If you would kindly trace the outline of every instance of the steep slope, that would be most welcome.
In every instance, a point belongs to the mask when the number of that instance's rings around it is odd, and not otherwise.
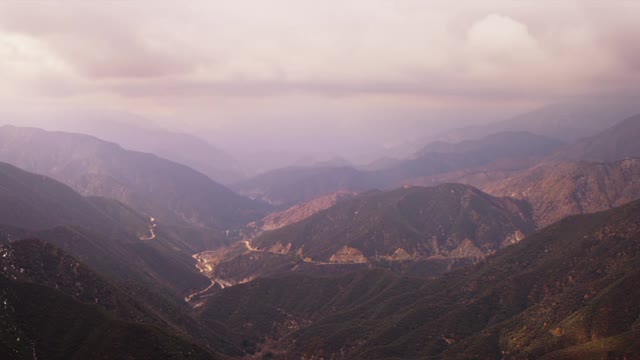
[[[146,305],[139,302],[101,276],[93,272],[77,260],[52,246],[38,240],[22,240],[0,247],[0,298],[4,307],[0,317],[4,326],[0,332],[0,353],[11,358],[65,359],[76,358],[168,358],[176,359],[211,358],[215,355],[179,335],[179,330],[155,313]]]
[[[636,300],[640,293],[637,283],[640,279],[640,201],[601,213],[570,217],[492,255],[476,266],[452,272],[432,281],[396,277],[381,271],[366,271],[334,278],[294,276],[266,278],[223,290],[212,296],[201,315],[210,320],[219,320],[234,330],[246,334],[263,356],[285,359],[315,358],[352,359],[459,359],[484,358],[537,359],[634,358],[639,349],[640,306]],[[213,309],[226,309],[221,314]]]
[[[271,231],[263,231],[262,224],[250,224],[244,240],[228,247],[196,254],[197,267],[215,283],[211,291],[252,281],[261,277],[290,273],[318,275],[336,275],[367,268],[382,268],[406,275],[431,277],[474,262],[502,247],[517,242],[533,229],[528,205],[522,201],[492,197],[472,187],[452,184],[429,188],[406,188],[385,192],[373,191],[342,200],[327,208],[316,212],[318,204],[307,204],[293,207],[276,217],[286,216],[284,221],[293,220],[291,224],[276,223]],[[332,196],[318,199],[322,208],[335,201]],[[198,302],[203,293],[189,299]],[[311,210],[306,205],[314,205]]]
[[[257,358],[295,358],[293,353],[287,357],[288,348],[277,341],[297,333],[328,315],[344,309],[374,301],[380,293],[387,295],[394,287],[411,286],[414,290],[422,285],[422,280],[401,278],[393,273],[379,270],[353,272],[340,276],[327,276],[315,277],[299,274],[264,278],[260,278],[248,283],[227,288],[209,297],[199,314],[199,318],[204,322],[220,322],[233,332],[241,335],[245,344],[249,344],[248,348]]]
[[[252,241],[252,246],[260,250],[289,253],[318,261],[339,263],[348,262],[366,262],[377,258],[400,259],[439,257],[463,258],[468,257],[481,257],[506,245],[516,242],[531,230],[527,205],[518,201],[491,197],[472,187],[452,183],[430,188],[407,188],[386,192],[370,192],[336,205],[295,224],[273,231],[265,233]]]
[[[255,232],[261,232],[275,230],[300,221],[305,219],[342,201],[353,198],[357,194],[347,191],[338,191],[318,197],[304,203],[293,206],[282,211],[270,213],[259,221],[248,224],[248,228]]]
[[[596,212],[619,206],[630,201],[640,198],[640,182],[636,181],[640,176],[640,159],[630,159],[609,163],[579,162],[545,162],[525,171],[506,179],[485,185],[482,189],[487,192],[496,196],[508,196],[526,200],[532,204],[536,223],[540,226],[546,226],[569,215]]]
[[[561,149],[550,158],[557,160],[573,160],[596,161],[615,161],[633,157],[640,157],[640,124],[640,115],[636,115],[625,120],[615,126],[593,136],[581,140],[573,144],[567,146]]]
[[[640,240],[640,203],[636,203],[604,213],[569,218],[548,228],[516,245],[506,249],[475,268],[446,275],[441,279],[428,284],[415,295],[421,299],[392,316],[394,320],[378,318],[378,324],[384,326],[366,341],[358,358],[390,358],[396,356],[416,358],[431,354],[440,354],[453,358],[509,356],[513,358],[581,358],[585,346],[595,345],[591,357],[632,355],[637,350],[639,309],[637,302],[630,300],[638,295],[637,286],[633,285],[640,275],[637,269]],[[428,339],[417,347],[417,339]],[[553,353],[564,349],[565,355]]]
[[[34,230],[50,228],[59,225],[76,225],[97,231],[109,236],[123,237],[127,234],[115,220],[107,216],[90,202],[67,186],[47,177],[30,173],[5,163],[0,163],[0,215],[1,223]],[[143,230],[145,226],[138,223],[134,218],[126,225],[135,230]]]
[[[81,194],[113,198],[130,206],[137,211],[160,219],[166,223],[184,223],[221,230],[244,224],[264,214],[265,206],[238,195],[211,180],[206,176],[185,166],[148,154],[125,150],[118,146],[86,135],[44,131],[39,129],[5,126],[0,128],[0,159],[30,171],[49,176],[70,186]]]
[[[176,249],[175,238],[162,235],[152,242],[141,241],[139,235],[148,231],[147,219],[115,201],[95,198],[84,198],[65,185],[47,177],[26,172],[11,165],[0,163],[0,224],[26,229],[28,234],[36,234],[41,238],[52,243],[91,265],[100,271],[120,279],[133,279],[151,281],[173,289],[179,293],[194,287],[206,285],[207,280],[192,267],[193,259],[186,253]],[[12,240],[20,239],[20,236],[11,236]],[[22,238],[26,231],[21,231]]]

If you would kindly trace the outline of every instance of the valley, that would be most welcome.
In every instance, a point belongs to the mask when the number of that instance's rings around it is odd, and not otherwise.
[[[498,353],[520,358],[578,354],[599,345],[617,354],[628,354],[637,336],[633,320],[616,325],[603,318],[598,325],[588,325],[575,319],[590,314],[628,290],[635,273],[628,269],[637,261],[638,163],[636,157],[604,162],[558,160],[556,154],[521,161],[494,153],[492,161],[426,177],[406,177],[403,186],[354,192],[352,188],[340,189],[294,204],[266,209],[264,203],[254,202],[259,209],[243,225],[218,221],[216,226],[170,216],[147,216],[108,193],[82,195],[63,183],[4,163],[0,168],[2,205],[0,213],[3,270],[0,279],[6,282],[2,295],[13,310],[3,321],[15,324],[15,338],[29,338],[33,346],[22,347],[5,339],[2,345],[20,353],[47,353],[49,344],[38,337],[39,322],[27,323],[15,300],[36,292],[41,297],[97,305],[115,317],[124,331],[138,332],[153,343],[168,338],[170,348],[159,349],[160,354],[180,348],[189,359],[199,352],[203,358],[333,358],[337,359],[464,358],[470,354],[492,358]],[[456,154],[460,153],[454,145],[439,143],[427,148]],[[463,151],[479,152],[485,141],[461,144]],[[619,124],[625,135],[638,125],[634,119]],[[105,322],[101,316],[82,310],[84,320]],[[637,313],[632,303],[621,300],[625,312]],[[112,348],[110,353],[135,353],[134,348]],[[597,330],[597,337],[566,335]],[[495,340],[507,335],[521,340]],[[589,263],[602,270],[590,272]],[[73,341],[91,341],[81,336]],[[219,209],[234,212],[236,207]]]
[[[242,2],[137,0],[133,1],[0,1],[0,360],[640,360],[640,50],[640,4],[636,1],[469,0],[435,1],[350,0],[345,2],[275,0]]]
[[[370,302],[359,305],[365,298],[351,297],[344,293],[361,286],[371,292],[371,281],[383,290],[371,299],[380,299],[383,311],[391,311],[383,301],[398,301],[404,304],[396,309],[417,307],[412,317],[425,317],[434,305],[409,305],[402,298],[431,298],[427,289],[442,291],[456,278],[469,282],[458,297],[466,299],[479,285],[472,279],[486,271],[510,274],[499,269],[501,261],[510,261],[526,268],[535,257],[530,251],[541,251],[542,257],[556,257],[563,245],[525,250],[533,247],[550,232],[566,234],[567,239],[580,237],[585,232],[595,231],[597,239],[618,239],[620,246],[634,246],[626,240],[634,237],[637,203],[635,158],[607,163],[573,162],[542,159],[493,180],[479,183],[487,192],[505,197],[493,197],[473,187],[446,183],[432,187],[408,186],[396,190],[349,193],[339,199],[333,194],[323,195],[272,214],[259,221],[247,223],[242,240],[221,249],[193,254],[198,270],[212,279],[209,285],[188,295],[184,300],[206,318],[212,317],[247,337],[258,355],[285,359],[324,356],[349,359],[386,359],[394,353],[408,355],[406,351],[387,349],[388,336],[397,336],[386,320],[379,325],[372,319],[351,324],[352,312],[375,313]],[[427,326],[443,327],[439,333],[430,332],[427,353],[460,358],[469,351],[476,355],[484,352],[472,344],[476,339],[472,329],[451,331],[447,322],[436,321]],[[502,320],[508,324],[527,321],[530,312],[540,315],[541,308],[564,290],[537,295],[538,288],[524,280],[522,291],[529,292],[530,301],[513,300],[513,320]],[[377,334],[360,341],[352,337],[330,337],[323,328],[332,328],[337,333],[354,331],[353,326],[359,328],[356,333]],[[526,358],[531,351],[539,355],[550,351],[505,347],[501,353],[519,354],[514,358]],[[253,291],[264,294],[276,293],[256,309],[245,308],[243,304],[253,303]],[[571,218],[556,224],[552,224],[569,215],[596,212],[616,207],[631,202],[628,206],[583,218]],[[460,306],[472,306],[473,311],[490,311],[489,303],[461,300]],[[286,293],[292,286],[320,297],[315,304],[307,296]],[[309,343],[317,330],[326,341],[321,345]],[[636,335],[627,332],[619,344],[631,344]],[[239,318],[267,321],[246,327]],[[563,196],[580,204],[576,207],[562,205]],[[423,330],[412,330],[409,339],[426,336]],[[494,239],[501,233],[496,244],[482,243],[483,235]],[[576,275],[570,275],[570,280],[559,287],[576,286]],[[581,345],[564,353],[578,353],[589,348]],[[231,309],[235,315],[221,316],[219,308]],[[534,197],[544,195],[555,208]],[[389,329],[387,333],[368,329],[377,326]],[[391,317],[402,323],[408,314]],[[552,328],[554,334],[565,334],[561,327]],[[587,302],[605,288],[601,287],[587,298]],[[517,248],[528,255],[510,255]],[[432,233],[428,226],[431,221],[438,230]],[[420,358],[425,353],[417,352],[409,358]],[[327,290],[336,284],[342,290]],[[526,274],[528,270],[521,269],[513,272]],[[348,282],[349,286],[340,287],[340,282]],[[358,229],[366,231],[361,238]],[[483,230],[474,233],[474,226]],[[590,261],[580,257],[575,261]]]

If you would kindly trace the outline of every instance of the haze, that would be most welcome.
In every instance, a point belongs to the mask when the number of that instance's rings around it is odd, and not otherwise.
[[[324,157],[340,156],[362,163],[390,154],[400,145],[433,137],[450,129],[502,120],[553,103],[604,96],[609,99],[636,93],[640,69],[640,51],[638,47],[640,3],[631,1],[562,1],[433,1],[290,1],[130,1],[101,1],[1,2],[0,9],[0,103],[6,122],[33,123],[50,128],[64,127],[61,120],[87,122],[100,118],[165,128],[196,134],[240,159],[267,159],[280,167],[308,154]]]

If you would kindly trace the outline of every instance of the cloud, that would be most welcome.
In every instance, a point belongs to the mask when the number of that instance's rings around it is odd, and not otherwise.
[[[382,105],[413,103],[425,108],[448,106],[455,112],[455,101],[487,106],[511,107],[514,102],[541,103],[561,97],[594,92],[634,89],[640,73],[638,5],[624,0],[610,6],[591,1],[521,0],[407,1],[363,0],[339,1],[284,0],[264,1],[111,1],[97,2],[52,0],[47,2],[0,2],[0,74],[4,79],[0,92],[5,98],[42,99],[76,105],[97,104],[104,108],[121,107],[132,112],[177,114],[196,108],[220,118],[254,106],[265,98],[305,97],[305,111],[319,112],[331,97],[350,104],[341,116],[348,119],[358,106],[368,106],[357,111],[360,117],[374,116]],[[281,101],[264,113],[265,120],[286,113],[287,101]]]
[[[495,65],[496,68],[508,65],[520,65],[524,63],[538,62],[544,60],[545,57],[536,40],[529,32],[526,25],[507,16],[496,14],[491,14],[474,23],[469,29],[467,36],[469,45],[472,51],[471,60],[481,62],[489,62]]]

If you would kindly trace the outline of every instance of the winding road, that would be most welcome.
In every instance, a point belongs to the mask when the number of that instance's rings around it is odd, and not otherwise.
[[[249,251],[260,251],[260,250],[256,248],[251,245],[250,240],[246,239],[247,240],[243,240],[243,242],[246,247]]]
[[[155,218],[150,216],[149,219],[149,236],[142,236],[138,238],[143,241],[147,241],[155,239],[156,236],[155,231],[156,226],[157,226]]]
[[[189,303],[192,299],[192,298],[196,296],[204,293],[211,289],[212,287],[216,285],[216,281],[215,280],[211,280],[211,282],[209,286],[203,290],[199,291],[197,291],[191,294],[184,298],[185,302]]]

